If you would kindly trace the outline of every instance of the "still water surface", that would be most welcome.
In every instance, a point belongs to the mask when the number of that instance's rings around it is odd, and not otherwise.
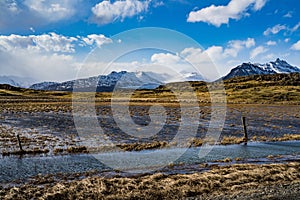
[[[271,162],[266,157],[270,155],[283,155],[282,162],[286,159],[291,158],[296,159],[300,159],[300,141],[289,141],[285,142],[270,142],[258,143],[254,142],[247,145],[237,145],[221,146],[223,145],[214,146],[210,152],[204,157],[199,156],[199,151],[201,147],[195,148],[191,148],[186,151],[183,149],[177,148],[171,149],[149,150],[138,152],[118,152],[106,153],[57,156],[33,157],[24,157],[22,158],[13,156],[9,157],[0,158],[0,183],[4,183],[19,179],[23,179],[40,174],[72,173],[83,172],[94,170],[101,172],[108,171],[113,171],[117,169],[122,171],[139,173],[150,172],[153,170],[158,170],[169,163],[170,158],[180,156],[174,163],[184,163],[185,168],[179,172],[185,173],[189,173],[189,170],[193,170],[188,166],[195,166],[201,163],[209,163],[226,158],[241,158],[247,162]],[[171,171],[175,169],[168,168],[167,170]]]

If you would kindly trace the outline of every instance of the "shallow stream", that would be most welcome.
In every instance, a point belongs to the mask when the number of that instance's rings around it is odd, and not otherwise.
[[[127,173],[152,173],[158,171],[162,171],[166,173],[190,173],[201,170],[198,164],[205,163],[211,164],[217,163],[226,158],[230,158],[235,163],[234,158],[241,158],[241,162],[260,163],[264,163],[275,162],[268,155],[282,155],[276,158],[276,162],[283,162],[300,159],[300,141],[289,141],[285,142],[265,142],[261,143],[253,142],[246,145],[213,146],[208,154],[204,156],[199,156],[200,149],[205,150],[209,147],[204,147],[190,148],[187,150],[179,148],[154,150],[148,150],[137,152],[119,152],[92,154],[84,154],[57,156],[48,156],[20,157],[16,156],[4,157],[0,159],[0,183],[6,183],[20,179],[25,180],[32,176],[49,174],[66,173],[77,173],[95,170],[99,172],[113,172],[124,171]],[[171,163],[175,164],[175,168],[170,166]],[[178,163],[180,167],[176,167]],[[173,160],[171,160],[177,158],[179,159]]]

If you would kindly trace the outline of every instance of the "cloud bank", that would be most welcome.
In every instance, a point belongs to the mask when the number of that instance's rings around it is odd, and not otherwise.
[[[24,0],[0,0],[0,30],[8,31],[9,30],[21,30],[44,26],[51,24],[73,20],[79,20],[88,7],[88,3],[82,0]],[[82,9],[78,9],[79,6]]]
[[[112,2],[108,0],[106,0],[99,3],[92,8],[93,18],[92,16],[92,21],[98,24],[106,24],[114,22],[119,20],[122,21],[126,18],[130,18],[137,15],[142,14],[142,13],[147,11],[149,7],[149,5],[151,1],[149,0],[145,1],[133,0],[118,1]]]
[[[46,81],[44,80],[59,81],[74,79],[76,76],[77,71],[81,64],[81,60],[79,60],[80,53],[76,51],[80,48],[100,47],[105,44],[111,43],[113,41],[101,34],[98,35],[94,34],[88,35],[84,37],[73,37],[61,35],[54,33],[50,33],[48,34],[23,36],[21,35],[12,34],[8,36],[0,35],[0,74],[32,77],[37,80]]]
[[[252,10],[253,11],[257,11],[261,10],[264,6],[266,4],[267,0],[231,0],[228,5],[224,6],[218,6],[212,5],[208,7],[200,9],[201,10],[190,12],[187,21],[190,22],[203,22],[214,25],[214,26],[219,27],[223,24],[228,24],[230,19],[238,20],[243,17],[249,15],[248,11]]]

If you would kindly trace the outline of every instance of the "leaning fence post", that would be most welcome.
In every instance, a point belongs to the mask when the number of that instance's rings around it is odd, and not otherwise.
[[[19,134],[17,134],[17,138],[19,146],[21,152],[23,152],[22,145],[20,139]]]
[[[242,119],[243,126],[244,132],[244,144],[247,145],[248,139],[247,127],[246,122],[246,117],[243,116]]]

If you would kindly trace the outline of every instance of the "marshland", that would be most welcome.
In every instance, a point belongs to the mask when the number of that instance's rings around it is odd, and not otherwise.
[[[229,79],[224,82],[226,97],[226,102],[221,102],[226,108],[224,125],[217,140],[206,135],[212,115],[209,87],[203,82],[191,82],[198,99],[197,104],[190,104],[183,91],[182,95],[187,101],[180,105],[174,94],[167,88],[178,87],[184,91],[179,83],[151,90],[138,90],[131,96],[129,110],[131,119],[141,127],[140,132],[152,122],[148,112],[152,105],[159,104],[165,109],[156,116],[166,115],[165,120],[155,124],[162,129],[149,137],[137,137],[125,133],[116,123],[111,107],[111,93],[106,92],[94,94],[95,99],[94,108],[99,127],[104,133],[101,138],[95,133],[78,134],[78,125],[74,120],[74,100],[72,92],[54,92],[23,89],[4,85],[0,85],[0,125],[0,167],[0,196],[6,199],[53,199],[62,198],[75,199],[79,198],[96,199],[179,199],[183,198],[224,199],[283,198],[296,199],[299,194],[300,173],[299,169],[300,151],[300,99],[299,74],[282,74],[278,75],[254,76]],[[155,165],[155,156],[162,158],[171,154],[181,153],[183,147],[174,139],[182,124],[182,106],[187,107],[186,111],[197,118],[184,124],[185,141],[189,148],[177,159],[172,162]],[[107,158],[122,160],[118,168],[109,167],[100,161]],[[206,148],[206,144],[214,145],[211,151],[205,157],[197,156],[200,150]],[[145,155],[147,165],[137,166],[133,164],[140,155]],[[245,146],[244,132],[241,117],[246,117],[246,126],[248,134],[248,142]],[[189,133],[194,123],[199,124],[192,138]],[[117,106],[126,106],[121,97],[117,102]],[[81,98],[88,94],[81,93]]]

